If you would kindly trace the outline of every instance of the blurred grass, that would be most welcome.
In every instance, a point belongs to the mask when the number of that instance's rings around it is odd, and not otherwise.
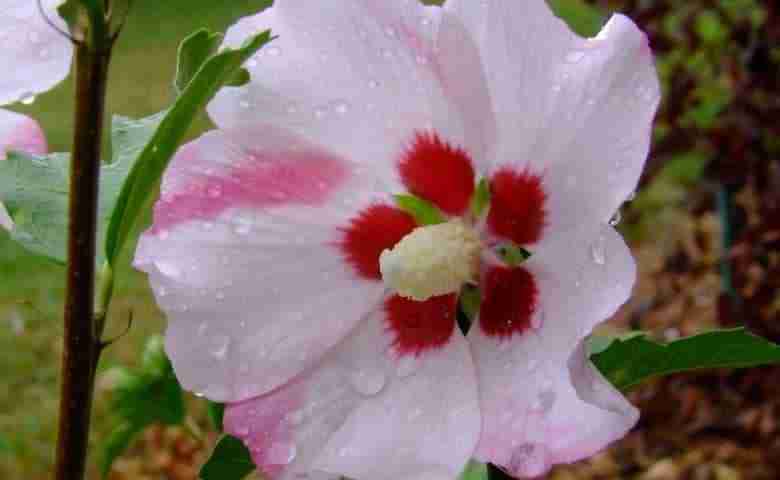
[[[0,236],[0,269],[4,283],[0,289],[0,463],[0,478],[7,480],[47,478],[53,459],[53,448],[56,431],[58,378],[62,330],[60,316],[63,287],[63,271],[61,267],[30,255],[16,245],[2,232]],[[107,113],[136,117],[146,116],[162,109],[172,100],[171,82],[174,74],[177,45],[183,37],[202,26],[221,32],[237,18],[259,10],[268,4],[269,0],[233,0],[222,2],[211,0],[136,0],[132,14],[116,48],[111,71]],[[131,333],[107,351],[100,368],[116,363],[133,363],[144,337],[162,328],[162,319],[140,275],[118,294],[112,307],[108,336],[122,331],[131,313],[134,321]],[[43,125],[52,151],[67,151],[70,145],[73,83],[70,78],[54,89],[42,95],[31,105],[13,105],[12,109],[32,115]],[[99,441],[104,431],[105,406],[98,391],[92,442]],[[190,133],[194,135],[208,126],[208,121],[204,115]]]

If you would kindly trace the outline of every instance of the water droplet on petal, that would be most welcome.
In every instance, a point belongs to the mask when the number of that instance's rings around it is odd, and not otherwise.
[[[269,465],[289,465],[295,458],[297,454],[297,449],[295,445],[296,444],[279,442],[271,446],[266,453],[265,460]]]
[[[622,214],[620,210],[617,210],[609,222],[609,225],[615,227],[619,225],[622,220]]]
[[[376,88],[379,86],[379,82],[376,80],[371,79],[373,80],[369,80],[368,84],[369,88]]]
[[[287,416],[287,420],[294,426],[300,425],[304,422],[306,414],[304,410],[300,409],[301,410],[297,410],[290,412]]]
[[[597,238],[590,247],[590,254],[592,261],[598,265],[604,265],[606,262],[606,240],[603,234],[599,234]]]
[[[177,278],[181,275],[181,271],[177,265],[164,261],[156,261],[155,265],[159,272],[166,276],[173,278]]]
[[[19,101],[23,104],[26,105],[30,105],[34,103],[36,99],[36,97],[34,93],[30,92],[25,92],[19,97]]]
[[[397,376],[401,378],[405,378],[410,376],[416,372],[418,368],[418,360],[414,356],[408,355],[403,355],[398,361],[396,367],[396,372]]]
[[[269,56],[280,56],[282,52],[281,48],[274,46],[273,46],[269,48],[268,47],[267,52]]]
[[[539,361],[537,360],[529,360],[527,364],[527,369],[529,373],[534,372],[539,366]]]
[[[366,396],[373,396],[379,393],[384,388],[386,381],[384,373],[380,370],[376,369],[364,369],[353,372],[350,379],[353,387],[359,393]]]
[[[249,101],[245,100],[241,100],[239,103],[239,106],[244,109],[246,109],[250,108],[251,105]]]
[[[327,109],[324,107],[319,107],[315,108],[314,113],[315,118],[320,119],[324,118],[327,114]]]
[[[350,104],[347,102],[343,100],[339,100],[333,103],[333,110],[337,113],[341,115],[347,114],[350,109]]]
[[[221,360],[225,358],[229,350],[231,342],[231,339],[226,336],[222,335],[215,338],[215,339],[209,350],[212,356],[219,360]]]
[[[581,51],[573,51],[569,53],[568,53],[566,57],[566,61],[570,63],[577,63],[583,59],[585,55],[585,53]]]

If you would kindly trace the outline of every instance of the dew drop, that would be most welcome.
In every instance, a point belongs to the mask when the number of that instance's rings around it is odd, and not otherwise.
[[[295,458],[297,454],[297,449],[295,445],[296,444],[279,442],[272,445],[266,453],[265,460],[269,465],[289,465]]]
[[[372,89],[379,87],[379,83],[377,80],[371,79],[373,80],[369,80],[368,84],[369,88],[373,88]]]
[[[606,262],[606,240],[603,234],[599,234],[597,238],[590,247],[590,254],[592,261],[598,265],[604,265]]]
[[[530,360],[527,364],[527,369],[529,373],[533,372],[538,369],[539,365],[539,361],[537,360]]]
[[[353,387],[359,393],[366,396],[373,396],[378,394],[384,388],[386,381],[384,373],[380,370],[376,369],[364,369],[353,372],[350,379]]]
[[[300,425],[304,422],[306,414],[304,410],[300,409],[291,412],[287,415],[287,419],[291,425],[296,426]]]
[[[39,51],[39,56],[41,59],[45,59],[49,57],[50,57],[50,50],[45,48]]]
[[[277,57],[281,55],[282,51],[279,47],[274,46],[267,49],[268,56],[272,56]]]
[[[24,92],[19,98],[19,102],[20,102],[25,105],[30,105],[34,103],[36,99],[36,95],[34,93],[30,92]]]
[[[566,61],[570,63],[577,63],[581,61],[584,57],[585,53],[581,51],[575,51],[568,53],[566,57]]]
[[[418,367],[418,360],[413,356],[407,355],[403,355],[398,361],[396,367],[396,373],[398,377],[402,378],[406,378],[414,374]]]
[[[257,67],[258,63],[258,61],[254,58],[249,59],[246,64],[248,68],[253,68]]]
[[[333,110],[337,113],[341,115],[343,115],[349,112],[350,108],[350,104],[347,102],[343,100],[339,100],[333,103]]]
[[[428,64],[428,59],[426,56],[422,55],[417,55],[415,58],[416,62],[420,65],[424,65]]]
[[[389,37],[394,38],[397,36],[397,32],[396,29],[391,26],[387,26],[384,31],[385,31],[385,34]]]
[[[210,354],[216,359],[221,360],[225,358],[229,350],[231,341],[229,337],[223,335],[216,338],[214,343],[211,346],[209,350]]]
[[[171,263],[164,261],[156,261],[155,265],[159,272],[168,277],[175,278],[179,277],[181,274],[179,267]]]
[[[319,107],[315,108],[314,113],[315,118],[320,119],[324,118],[327,114],[327,109],[324,107]]]
[[[617,210],[613,216],[609,221],[609,225],[615,227],[619,225],[622,220],[622,214],[620,210]]]

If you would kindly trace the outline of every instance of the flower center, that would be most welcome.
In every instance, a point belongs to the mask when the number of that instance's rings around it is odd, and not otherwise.
[[[401,296],[418,301],[425,301],[432,297],[459,292],[464,283],[476,280],[478,274],[481,245],[477,232],[458,218],[445,223],[418,227],[404,237],[391,249],[384,250],[380,257],[380,270],[384,282]]]

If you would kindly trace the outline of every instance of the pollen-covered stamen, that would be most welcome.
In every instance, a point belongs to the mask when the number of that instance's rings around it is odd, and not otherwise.
[[[479,236],[475,230],[458,219],[445,223],[420,227],[404,237],[394,248],[384,251],[380,257],[380,269],[384,282],[401,296],[418,301],[424,301],[432,297],[458,292],[463,284],[476,279],[479,268],[479,259],[481,246]]]

